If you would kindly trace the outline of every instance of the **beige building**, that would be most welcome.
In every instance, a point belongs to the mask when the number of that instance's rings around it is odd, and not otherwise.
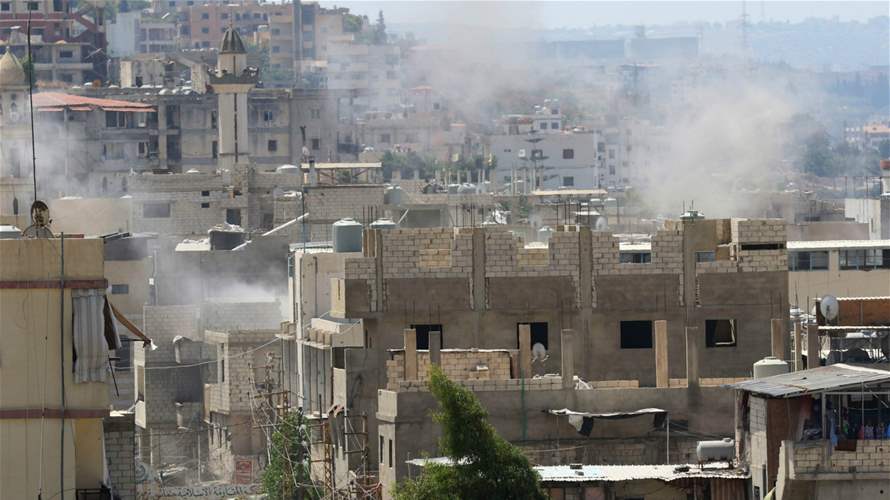
[[[103,444],[103,418],[109,416],[108,348],[103,328],[88,326],[74,317],[102,319],[102,301],[106,284],[103,256],[103,242],[98,239],[67,239],[53,239],[0,240],[0,311],[4,324],[0,337],[0,355],[2,362],[0,377],[0,497],[6,499],[39,497],[73,500],[108,483],[104,474],[107,456]],[[75,346],[78,350],[77,360],[72,356]]]
[[[789,296],[792,304],[812,304],[813,301],[826,295],[862,297],[885,296],[890,295],[890,240],[829,240],[825,241],[788,241]]]

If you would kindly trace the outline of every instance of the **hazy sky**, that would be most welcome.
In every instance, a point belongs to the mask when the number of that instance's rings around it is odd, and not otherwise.
[[[375,18],[381,8],[388,24],[436,23],[446,19],[450,22],[468,25],[495,25],[514,28],[519,27],[550,28],[616,24],[634,25],[639,24],[669,24],[681,22],[736,20],[740,18],[743,2],[736,0],[684,1],[653,0],[645,1],[607,1],[595,0],[571,2],[554,0],[526,2],[504,0],[424,1],[389,1],[360,0],[344,2],[321,1],[322,5],[329,7],[335,5],[349,7],[353,12]],[[752,23],[764,20],[799,21],[810,17],[864,20],[875,16],[890,15],[890,4],[886,1],[861,2],[853,1],[774,1],[752,0],[745,3]]]

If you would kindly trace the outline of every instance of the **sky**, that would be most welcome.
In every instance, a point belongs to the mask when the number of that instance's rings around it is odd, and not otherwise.
[[[592,25],[608,25],[669,24],[687,22],[724,22],[740,19],[744,2],[751,22],[768,21],[799,21],[813,17],[830,19],[836,17],[842,20],[866,20],[873,17],[890,15],[890,2],[827,1],[823,2],[803,1],[731,0],[685,1],[652,0],[614,1],[597,0],[581,1],[543,0],[532,2],[502,0],[426,1],[420,0],[392,1],[359,0],[343,2],[320,2],[325,7],[340,6],[347,7],[355,13],[375,19],[378,11],[382,9],[388,25],[434,24],[443,19],[471,26],[498,26],[510,28],[526,28],[547,29],[588,27]]]

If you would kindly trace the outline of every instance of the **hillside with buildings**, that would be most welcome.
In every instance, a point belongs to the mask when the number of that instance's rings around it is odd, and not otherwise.
[[[432,30],[399,21],[412,7],[384,2],[385,11],[307,2],[153,0],[98,4],[73,0],[0,2],[0,500],[33,498],[71,500],[229,498],[406,499],[484,491],[487,498],[527,489],[528,498],[627,500],[877,499],[890,490],[890,71],[867,51],[845,56],[863,43],[886,53],[887,18],[746,23],[691,19],[683,23],[518,27],[512,4],[478,6],[454,2]],[[583,15],[592,5],[541,4],[533,11]],[[460,12],[501,20],[498,26],[468,27]],[[831,45],[849,34],[850,48]],[[629,1],[628,14],[645,7]]]

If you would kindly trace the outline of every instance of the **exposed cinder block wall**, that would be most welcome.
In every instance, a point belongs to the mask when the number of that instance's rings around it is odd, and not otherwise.
[[[136,454],[135,441],[135,429],[134,414],[130,412],[113,412],[110,416],[106,417],[103,424],[104,430],[106,459],[108,470],[114,493],[120,496],[121,500],[134,500],[136,496],[135,469]]]

